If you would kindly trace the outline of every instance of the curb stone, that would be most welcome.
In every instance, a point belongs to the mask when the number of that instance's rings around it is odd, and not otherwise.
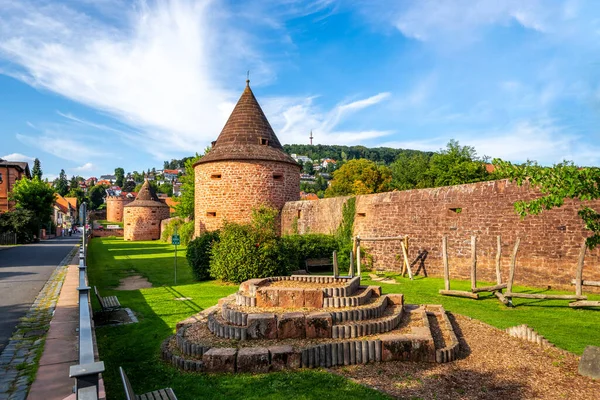
[[[56,306],[69,263],[77,253],[79,245],[75,245],[71,251],[66,255],[56,268],[37,296],[27,313],[18,324],[9,342],[0,355],[0,400],[25,400],[34,378],[28,375],[38,362],[44,347],[46,334]]]

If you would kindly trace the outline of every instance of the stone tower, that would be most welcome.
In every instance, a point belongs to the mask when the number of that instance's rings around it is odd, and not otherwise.
[[[135,199],[122,196],[107,196],[106,200],[107,220],[111,222],[123,222],[124,206],[132,202]]]
[[[224,219],[231,222],[249,222],[253,208],[262,205],[268,205],[280,210],[286,202],[299,200],[300,166],[285,152],[256,99],[247,80],[247,85],[219,136],[208,153],[195,164],[195,234],[218,229],[222,227]]]
[[[154,191],[146,179],[143,185],[134,201],[124,206],[124,240],[136,241],[147,240],[155,240],[160,238],[160,224],[162,220],[170,217],[170,213],[169,206],[159,200]]]

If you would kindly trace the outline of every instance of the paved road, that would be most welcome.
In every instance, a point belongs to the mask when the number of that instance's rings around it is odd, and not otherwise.
[[[56,267],[80,240],[81,235],[70,237],[52,239],[38,243],[0,249],[0,352],[6,346],[19,319],[24,316],[42,288]]]

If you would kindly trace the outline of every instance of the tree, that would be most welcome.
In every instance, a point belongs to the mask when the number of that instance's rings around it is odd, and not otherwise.
[[[304,163],[302,169],[303,167],[303,172],[306,174],[312,175],[314,172],[314,168],[313,163],[309,161],[309,162]]]
[[[85,194],[83,190],[79,187],[75,187],[70,189],[66,196],[69,197],[73,197],[77,198],[77,204],[79,205],[83,203],[85,199]]]
[[[79,188],[79,181],[78,177],[74,176],[73,175],[69,182],[69,190],[73,190],[74,189]]]
[[[364,159],[358,159],[349,161],[333,173],[333,179],[330,186],[325,192],[325,197],[331,197],[347,195],[357,195],[384,192],[389,190],[391,179],[391,172],[388,167],[381,165],[378,166],[375,162]]]
[[[195,173],[193,164],[200,160],[202,155],[197,154],[193,157],[185,161],[185,174],[180,177],[179,180],[182,184],[180,189],[181,191],[181,196],[174,198],[176,202],[175,209],[175,214],[182,218],[194,218],[195,194]]]
[[[134,181],[126,181],[121,188],[122,191],[127,192],[131,192],[135,190],[136,184]]]
[[[55,190],[36,177],[32,179],[21,179],[17,181],[9,195],[9,198],[16,203],[17,209],[22,209],[34,212],[38,219],[40,225],[50,222],[53,210],[53,206],[55,199]]]
[[[446,149],[434,154],[431,158],[430,163],[429,173],[433,182],[434,186],[446,186],[483,181],[489,179],[489,175],[485,168],[485,163],[477,157],[475,149],[470,146],[460,146],[458,141],[454,140],[450,140]]]
[[[0,233],[5,232],[13,232],[17,234],[17,243],[25,243],[32,242],[38,234],[40,226],[39,220],[34,211],[22,209],[16,209],[16,210],[4,213],[0,213]]]
[[[391,187],[400,190],[405,190],[417,188],[425,188],[434,186],[432,177],[429,173],[430,163],[430,156],[425,153],[413,153],[415,154],[401,153],[391,165],[392,177]]]
[[[143,182],[144,178],[143,173],[140,173],[136,171],[133,171],[132,175],[133,179],[136,183]]]
[[[171,183],[166,182],[158,186],[158,192],[160,193],[162,193],[167,194],[170,198],[173,194],[173,187]]]
[[[59,176],[54,182],[54,187],[57,193],[61,195],[61,196],[65,196],[69,189],[69,183],[65,172],[64,169],[61,169]]]
[[[570,161],[564,161],[551,167],[542,167],[535,162],[529,161],[522,165],[514,165],[509,162],[496,159],[493,162],[499,173],[507,177],[520,186],[528,182],[531,187],[540,191],[542,197],[527,201],[517,201],[514,205],[516,212],[522,217],[529,215],[537,215],[546,210],[561,207],[566,199],[578,199],[582,201],[596,200],[600,198],[600,168],[594,167],[578,167]],[[581,205],[578,214],[583,221],[586,228],[593,234],[585,240],[589,249],[594,249],[600,242],[600,213],[586,205]]]
[[[122,186],[124,182],[124,178],[125,174],[124,169],[120,167],[117,168],[116,167],[114,171],[116,179],[115,184],[115,185],[120,187]]]
[[[90,205],[90,210],[95,210],[99,207],[104,203],[104,199],[106,196],[106,185],[96,185],[89,189],[88,194]]]
[[[33,167],[32,172],[32,177],[36,177],[40,179],[41,181],[43,173],[43,172],[41,168],[41,163],[39,159],[37,158],[35,158]]]

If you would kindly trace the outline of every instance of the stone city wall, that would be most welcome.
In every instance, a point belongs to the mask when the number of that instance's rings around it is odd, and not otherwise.
[[[410,237],[409,258],[412,263],[419,255],[424,259],[423,265],[429,275],[442,276],[442,236],[447,235],[451,278],[469,278],[471,259],[471,235],[477,235],[477,275],[479,280],[495,281],[496,236],[502,236],[502,279],[507,280],[511,252],[517,237],[521,238],[515,277],[515,284],[570,287],[570,281],[575,278],[575,270],[581,245],[588,234],[577,212],[582,202],[568,199],[562,207],[522,219],[515,213],[513,205],[517,200],[531,200],[541,195],[527,186],[520,187],[506,180],[500,180],[447,187],[392,192],[370,195],[357,196],[354,234],[363,237],[384,237],[406,235]],[[291,232],[297,224],[298,233],[332,233],[339,227],[343,205],[348,198],[334,198],[315,201],[301,201],[285,203],[281,216],[283,232]],[[401,271],[401,261],[397,256],[402,252],[398,241],[366,242],[362,244],[376,270]],[[600,251],[587,251],[583,275],[585,280],[600,280]],[[600,210],[600,200],[585,204]],[[413,267],[413,272],[422,264],[418,261]]]

